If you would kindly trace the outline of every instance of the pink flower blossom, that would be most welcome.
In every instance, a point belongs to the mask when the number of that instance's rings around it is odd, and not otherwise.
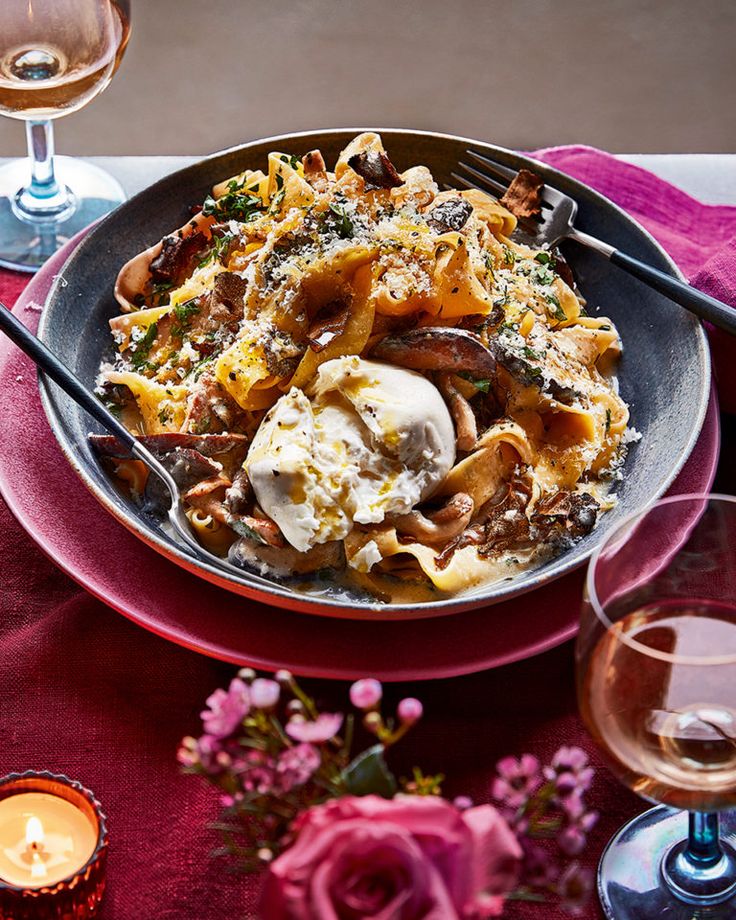
[[[357,708],[363,710],[370,710],[377,706],[382,697],[382,686],[380,682],[372,678],[368,678],[359,680],[352,684],[349,691],[351,703]]]
[[[593,889],[594,880],[592,871],[581,867],[577,862],[571,862],[560,876],[555,889],[561,899],[563,909],[574,915],[580,915],[588,901]]]
[[[589,766],[587,754],[577,746],[561,746],[553,757],[550,766],[544,768],[544,775],[547,780],[554,783],[557,795],[561,799],[573,794],[579,793],[581,794],[588,790],[593,780],[594,770]]]
[[[279,684],[276,681],[264,678],[256,678],[252,683],[250,687],[251,703],[254,708],[269,710],[275,707],[279,701],[281,689]]]
[[[299,718],[291,718],[285,728],[287,735],[294,740],[301,742],[320,743],[331,739],[339,732],[343,721],[343,714],[321,713],[315,720],[310,721]]]
[[[216,738],[222,739],[233,733],[250,711],[250,692],[248,687],[243,681],[236,677],[231,682],[228,690],[218,689],[206,699],[206,703],[210,707],[201,713],[204,728],[206,733]]]
[[[468,920],[501,915],[504,897],[515,885],[521,852],[518,842],[500,814],[490,804],[460,812],[445,800],[434,796],[398,796],[390,801],[370,795],[362,797],[342,797],[309,809],[295,822],[296,841],[269,866],[258,915],[264,920],[309,920],[332,917],[379,917],[406,920]]]
[[[423,714],[423,705],[418,699],[410,697],[401,700],[398,705],[397,712],[399,720],[402,724],[412,724],[419,720]]]
[[[301,743],[282,752],[278,759],[276,766],[276,771],[279,778],[279,784],[284,791],[288,791],[307,782],[321,765],[321,757],[317,749],[309,743]]]
[[[239,778],[244,790],[261,794],[267,794],[273,791],[277,784],[276,766],[272,758],[264,751],[250,749],[233,763],[233,770]]]
[[[576,794],[563,799],[561,803],[569,823],[562,829],[557,838],[558,845],[563,852],[570,856],[580,855],[587,841],[587,836],[598,820],[598,813],[594,811],[586,811],[581,794]]]
[[[492,783],[492,797],[513,811],[524,805],[541,783],[542,779],[539,760],[531,754],[525,754],[519,759],[508,757],[504,758],[497,763],[497,776]]]

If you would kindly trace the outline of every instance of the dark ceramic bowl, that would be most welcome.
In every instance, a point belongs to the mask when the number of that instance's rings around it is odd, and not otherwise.
[[[443,615],[502,601],[535,588],[582,565],[607,532],[626,515],[664,494],[696,443],[708,402],[710,381],[709,356],[703,329],[693,316],[614,267],[599,256],[572,244],[567,252],[591,311],[609,314],[621,333],[625,351],[619,367],[620,390],[631,409],[631,423],[644,437],[632,445],[618,489],[618,507],[602,517],[599,527],[566,553],[527,574],[458,597],[422,604],[389,606],[310,595],[276,582],[265,589],[244,572],[241,578],[200,563],[122,496],[96,460],[86,437],[96,425],[52,383],[41,378],[42,401],[54,433],[73,468],[103,506],[146,543],[181,566],[236,593],[282,607],[327,616],[360,619],[404,619]],[[212,185],[247,168],[261,168],[271,150],[300,155],[318,146],[331,165],[341,150],[359,131],[355,129],[294,134],[255,142],[212,156],[161,180],[120,207],[85,238],[52,288],[39,328],[39,336],[92,389],[102,355],[110,350],[109,318],[120,312],[111,292],[121,264],[185,222],[194,203],[201,202]],[[387,150],[399,171],[415,164],[426,164],[440,184],[447,181],[469,145],[515,168],[526,166],[540,173],[551,184],[575,198],[579,206],[578,227],[673,275],[679,274],[673,262],[645,230],[610,201],[563,174],[513,152],[476,141],[440,134],[389,129],[381,131]]]

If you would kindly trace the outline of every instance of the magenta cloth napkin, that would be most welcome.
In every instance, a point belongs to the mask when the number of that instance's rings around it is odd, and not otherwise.
[[[197,715],[208,693],[230,680],[233,668],[171,644],[135,626],[84,592],[46,558],[0,503],[0,773],[32,768],[66,771],[95,790],[109,815],[111,830],[108,889],[100,920],[252,920],[255,916],[257,881],[230,876],[208,855],[218,838],[207,825],[216,815],[215,796],[195,778],[180,776],[174,757],[178,738],[198,728]],[[429,772],[447,773],[446,794],[469,793],[479,802],[488,800],[493,765],[500,756],[528,751],[547,758],[560,743],[580,744],[588,750],[599,769],[591,800],[602,816],[582,860],[593,868],[605,843],[621,823],[643,809],[644,804],[609,776],[577,716],[571,643],[535,659],[472,676],[417,685],[393,685],[386,692],[392,706],[403,695],[417,695],[424,701],[426,715],[393,763],[403,776],[418,762]],[[669,249],[687,273],[723,299],[735,304],[732,282],[736,251],[728,241],[736,232],[736,208],[706,208],[649,174],[596,151],[577,147],[542,151],[536,155],[587,182],[632,211]],[[328,711],[345,706],[347,684],[310,680],[309,687]],[[513,920],[562,920],[563,914],[547,906],[510,904],[505,915]],[[11,306],[29,277],[0,270],[0,299]],[[582,917],[587,920],[602,916],[593,901]],[[0,431],[0,450],[10,449]]]
[[[592,187],[625,210],[648,230],[670,255],[693,286],[731,306],[736,308],[736,206],[706,205],[640,167],[620,161],[610,154],[590,147],[575,145],[537,150],[532,156]],[[736,339],[707,324],[721,409],[726,412],[736,412]]]

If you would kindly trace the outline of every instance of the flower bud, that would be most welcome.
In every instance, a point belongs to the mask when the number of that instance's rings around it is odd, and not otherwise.
[[[237,676],[246,683],[250,684],[255,680],[257,675],[255,670],[251,668],[246,667],[240,669]]]
[[[286,711],[287,715],[291,716],[299,714],[303,714],[304,710],[304,705],[300,700],[296,699],[291,699],[288,703],[286,707]]]
[[[366,713],[363,719],[363,724],[366,730],[374,734],[378,732],[382,725],[382,719],[379,713],[375,711]]]
[[[423,714],[423,705],[418,699],[409,697],[401,700],[398,706],[397,712],[399,720],[403,724],[412,724],[419,720]]]
[[[453,800],[453,804],[458,810],[463,811],[473,807],[473,800],[469,797],[464,795],[460,795]]]
[[[382,697],[382,686],[380,682],[372,678],[360,679],[351,685],[350,692],[350,701],[357,709],[366,710],[374,709],[379,703]]]
[[[232,764],[232,758],[227,752],[223,751],[219,751],[216,755],[215,759],[218,765],[224,768],[229,768]]]
[[[291,687],[294,681],[293,675],[290,671],[283,669],[279,669],[274,676],[275,680],[284,688]]]
[[[279,684],[274,680],[263,678],[256,678],[251,685],[250,689],[251,701],[252,705],[257,708],[266,710],[274,708],[278,703],[281,689]]]

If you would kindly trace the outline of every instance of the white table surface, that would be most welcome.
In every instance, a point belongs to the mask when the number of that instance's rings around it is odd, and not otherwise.
[[[702,201],[714,204],[736,204],[736,154],[624,154],[621,158],[651,171]],[[198,156],[129,156],[125,157],[93,157],[88,159],[116,176],[129,196],[165,175],[196,161]],[[8,160],[0,159],[0,165]]]

